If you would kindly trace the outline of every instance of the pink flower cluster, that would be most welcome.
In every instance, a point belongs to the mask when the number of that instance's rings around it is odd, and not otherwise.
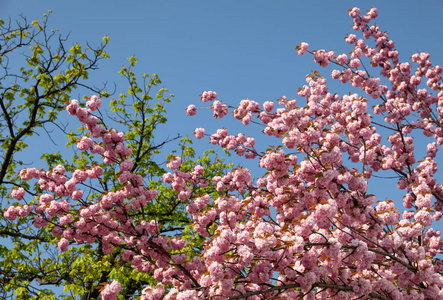
[[[197,139],[200,139],[204,137],[205,133],[205,129],[203,128],[196,128],[194,132],[194,136],[195,135]]]
[[[109,284],[107,284],[101,293],[101,295],[103,300],[116,300],[117,298],[117,296],[121,290],[121,285],[120,283],[116,281],[113,281]]]
[[[180,166],[181,162],[181,158],[177,156],[174,157],[174,158],[170,160],[167,164],[167,167],[172,170],[174,170],[178,168]]]
[[[92,111],[94,111],[98,109],[101,105],[101,99],[94,95],[89,98],[90,100],[86,102],[86,106]]]
[[[17,200],[23,200],[23,198],[26,192],[23,188],[20,187],[20,188],[13,189],[11,192],[11,196]]]
[[[314,61],[317,63],[321,66],[323,67],[327,67],[332,59],[334,58],[335,54],[332,50],[328,52],[324,50],[313,51]]]
[[[217,97],[217,93],[212,91],[203,91],[201,95],[200,96],[201,101],[204,102],[209,102],[215,100]]]
[[[222,118],[227,115],[228,111],[228,109],[227,105],[221,104],[221,102],[219,101],[214,101],[211,107],[213,109],[214,113],[214,117],[218,118]]]
[[[309,48],[309,44],[304,42],[301,42],[299,46],[296,47],[296,50],[299,55],[303,55],[306,54],[306,53]]]
[[[228,135],[227,129],[223,129],[219,129],[216,133],[210,136],[210,142],[214,145],[218,144],[225,148],[229,150],[235,150],[238,155],[241,156],[245,155],[246,158],[251,159],[256,158],[256,152],[254,148],[255,142],[255,138],[247,137],[241,133],[236,136]]]
[[[260,108],[258,103],[249,99],[244,99],[246,100],[241,100],[239,106],[235,109],[233,113],[233,117],[239,120],[241,120],[244,125],[249,125],[249,124],[252,119],[252,114],[250,113],[256,113],[260,111]]]
[[[195,105],[192,105],[192,104],[188,106],[186,110],[187,115],[191,116],[196,115],[196,109]]]

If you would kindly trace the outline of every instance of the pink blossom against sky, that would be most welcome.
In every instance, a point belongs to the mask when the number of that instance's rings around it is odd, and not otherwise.
[[[339,3],[304,3],[284,1],[278,2],[229,2],[217,3],[195,2],[125,2],[121,4],[105,2],[88,3],[79,1],[69,5],[52,1],[37,4],[29,1],[29,6],[20,1],[20,6],[11,2],[1,4],[3,13],[14,18],[21,12],[30,19],[38,18],[48,9],[55,11],[49,23],[65,32],[71,31],[71,39],[93,44],[105,34],[111,36],[110,61],[102,63],[102,69],[91,77],[91,83],[98,85],[103,82],[117,83],[116,95],[124,91],[124,86],[116,73],[127,57],[135,53],[140,62],[136,69],[141,73],[158,73],[164,84],[176,97],[168,108],[170,123],[159,131],[158,143],[171,134],[191,135],[197,127],[199,136],[203,134],[200,126],[211,133],[224,124],[210,119],[210,114],[198,112],[201,90],[217,91],[217,98],[233,105],[246,98],[252,99],[242,101],[234,117],[247,126],[261,103],[286,96],[300,99],[305,91],[296,92],[305,82],[304,77],[312,69],[318,69],[310,57],[298,57],[293,47],[300,42],[308,42],[311,49],[325,49],[314,54],[315,61],[325,68],[334,54],[328,49],[333,49],[338,53],[350,51],[343,39],[351,30],[347,9],[354,4],[345,0]],[[412,53],[429,51],[435,64],[442,62],[438,12],[443,8],[436,2],[424,7],[409,1],[384,3],[380,1],[367,2],[363,10],[377,5],[380,16],[377,20],[390,34],[400,52],[400,60],[407,60]],[[244,143],[245,147],[255,143],[257,150],[266,150],[264,141],[238,136],[236,130],[249,133],[229,120],[229,136],[226,130],[220,130],[213,141],[228,148]],[[251,175],[244,169],[238,169],[215,181],[218,190],[235,189],[241,192],[251,185]],[[258,249],[266,249],[275,244],[276,240],[260,238],[273,232],[272,227],[264,223],[254,229],[255,245]],[[396,195],[390,192],[395,181],[384,178],[368,187],[369,191],[377,189],[377,200],[383,200],[384,194],[397,202]],[[292,150],[295,141],[307,142],[319,138],[306,132],[301,138],[295,130],[283,143]],[[208,250],[208,256],[227,251],[226,242],[232,238],[226,230],[211,254]],[[365,192],[367,187],[365,181],[340,178],[354,191]],[[337,208],[329,202],[318,209],[318,221],[324,221],[320,217],[335,214]],[[211,277],[207,280],[218,281],[223,277],[220,262],[210,264]],[[164,182],[173,181],[172,188],[178,192],[183,189],[184,178],[178,175],[173,178],[163,177]],[[130,178],[130,161],[119,165],[122,172],[118,180],[125,184]],[[53,145],[44,143],[34,144],[30,138],[31,149],[43,152],[55,152]],[[220,101],[213,101],[214,113],[220,118],[226,114],[226,107]],[[427,226],[432,222],[428,212],[415,214],[415,221]],[[277,152],[274,157],[264,157],[260,164],[271,170],[278,159]],[[360,251],[362,265],[370,259],[367,249],[355,243],[357,256]],[[396,223],[400,214],[379,214],[385,224]],[[46,213],[51,216],[58,214],[65,208],[52,202]],[[281,124],[271,124],[275,130],[265,134],[277,136],[288,129]],[[92,142],[89,138],[85,138],[76,146],[81,150],[92,149]],[[359,54],[354,52],[349,65],[352,69],[360,67]],[[331,88],[341,95],[346,94],[350,87],[331,84]],[[74,184],[94,175],[79,172],[73,176]],[[28,212],[12,209],[6,214],[12,219]],[[176,157],[166,166],[174,171],[180,164],[180,158]],[[362,124],[350,123],[347,128],[350,133],[356,133]],[[106,253],[112,252],[113,235],[108,235]],[[379,204],[374,209],[379,212],[389,211],[388,204]],[[428,200],[424,197],[415,203],[420,207],[429,207]],[[191,192],[184,190],[177,196],[183,201],[189,198]],[[91,99],[87,106],[93,110],[99,105],[98,99]],[[267,265],[257,265],[257,273],[269,273]],[[70,110],[82,118],[76,103],[72,102]],[[367,205],[374,205],[375,199],[370,197],[361,200]],[[402,235],[415,235],[413,227],[403,230]],[[110,297],[119,289],[116,282],[109,290]],[[368,109],[362,104],[351,108],[356,112]],[[306,276],[300,286],[310,286],[310,277]],[[66,249],[67,241],[63,238],[59,244],[60,249]],[[333,162],[337,155],[331,152],[326,162]],[[418,151],[428,152],[430,157],[435,150],[429,147]],[[71,199],[81,198],[82,194],[72,191]],[[394,159],[386,162],[388,169],[397,163]],[[248,260],[247,249],[242,249],[242,259]],[[226,220],[235,222],[236,214],[226,216]],[[303,44],[298,53],[303,54],[307,49],[307,44]],[[145,224],[154,233],[157,224]],[[270,213],[257,207],[257,215]],[[207,142],[196,145],[201,149],[209,147]],[[214,100],[212,96],[201,96],[206,102]],[[184,257],[177,256],[172,259],[179,264]],[[255,154],[242,148],[246,157]],[[14,196],[20,201],[21,191],[17,190]],[[332,144],[337,137],[330,135],[328,142]],[[130,155],[122,145],[122,156]],[[422,163],[423,172],[432,167]],[[64,139],[61,135],[52,137],[57,141]],[[417,185],[415,193],[425,193]],[[272,108],[268,102],[265,109],[271,112]],[[288,106],[296,105],[296,101],[288,101]],[[310,264],[310,257],[305,256],[306,265]],[[391,136],[393,144],[400,137]],[[185,113],[198,116],[189,119]],[[210,222],[213,217],[208,214],[205,218]],[[319,81],[319,94],[324,83]],[[131,178],[136,182],[141,182],[141,178]],[[322,184],[328,185],[327,175]],[[328,78],[328,71],[320,70]],[[98,154],[105,149],[94,149]],[[349,80],[344,74],[340,80]],[[41,197],[43,203],[51,200]],[[354,42],[351,35],[346,41]],[[92,209],[82,213],[95,213]],[[362,70],[362,79],[367,74]],[[331,74],[339,79],[340,74]],[[307,226],[299,231],[311,229]],[[83,96],[79,90],[78,99]],[[139,205],[142,199],[132,205]],[[221,202],[218,206],[229,205]],[[380,82],[372,82],[376,87]],[[315,86],[310,90],[314,94]]]
[[[135,54],[140,60],[134,71],[147,74],[157,73],[165,86],[176,96],[167,108],[169,120],[168,125],[162,129],[165,136],[173,136],[177,133],[192,135],[195,128],[204,127],[208,133],[220,127],[220,123],[214,122],[210,114],[200,114],[198,118],[186,117],[185,110],[189,104],[202,105],[198,99],[202,91],[217,91],[218,98],[233,105],[248,97],[260,103],[284,96],[296,98],[298,88],[303,86],[305,75],[317,67],[312,58],[298,56],[294,48],[300,42],[308,42],[311,49],[332,49],[338,53],[350,51],[344,41],[346,33],[352,33],[351,20],[347,10],[355,6],[355,1],[222,1],[87,1],[26,0],[18,1],[0,1],[0,19],[15,18],[21,13],[30,20],[39,19],[49,10],[53,11],[49,26],[70,34],[70,41],[98,45],[105,34],[112,38],[108,49],[111,59],[100,64],[100,70],[90,74],[91,83],[99,86],[108,81],[109,90],[113,90],[113,82],[117,84],[116,95],[127,91],[127,86],[117,73],[128,57]],[[443,3],[439,1],[427,1],[425,5],[417,1],[398,1],[369,1],[359,4],[362,11],[374,6],[378,8],[377,22],[388,32],[405,60],[414,52],[429,51],[433,62],[443,63],[443,33],[440,29],[440,13],[443,8]],[[50,142],[36,145],[44,152],[54,150]],[[347,87],[338,85],[338,92],[343,94],[349,91]],[[86,92],[80,90],[73,95],[80,99]],[[241,131],[244,126],[240,126],[234,134]]]

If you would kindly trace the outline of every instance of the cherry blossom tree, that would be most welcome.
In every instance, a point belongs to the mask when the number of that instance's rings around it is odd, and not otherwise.
[[[50,226],[58,239],[57,246],[62,251],[70,251],[77,244],[98,244],[107,255],[118,253],[120,259],[149,280],[139,294],[129,294],[123,291],[126,278],[115,271],[103,285],[101,296],[105,299],[129,298],[152,299],[411,299],[443,299],[443,265],[440,256],[443,245],[440,231],[436,228],[443,206],[443,186],[437,180],[438,147],[443,146],[443,97],[442,68],[429,60],[429,53],[413,53],[410,62],[402,62],[394,43],[379,25],[371,25],[379,13],[373,7],[365,13],[354,7],[349,12],[356,34],[347,34],[346,41],[352,48],[349,53],[320,50],[310,51],[308,43],[300,43],[295,50],[301,55],[309,53],[322,68],[334,66],[329,80],[316,71],[308,75],[296,98],[281,97],[261,104],[249,99],[241,100],[237,107],[220,101],[216,92],[206,91],[199,96],[202,102],[210,103],[215,118],[223,118],[231,111],[234,118],[249,126],[263,125],[262,134],[275,142],[269,149],[262,149],[257,137],[230,134],[226,127],[208,135],[203,127],[195,130],[196,139],[208,136],[211,144],[220,146],[243,158],[255,161],[264,172],[255,179],[248,169],[241,165],[214,176],[202,164],[192,164],[182,155],[172,155],[167,162],[168,173],[161,175],[165,189],[146,184],[136,171],[125,134],[108,127],[95,115],[101,100],[90,96],[85,107],[73,99],[65,109],[85,125],[85,135],[76,141],[78,149],[88,157],[100,157],[102,163],[87,161],[81,168],[67,172],[61,165],[46,171],[29,168],[21,172],[22,180],[37,180],[42,190],[36,201],[12,206],[5,211],[6,219],[33,218],[36,227]],[[161,202],[165,193],[182,204],[191,220],[190,226],[165,233],[158,217],[148,212]],[[117,170],[115,190],[99,189],[86,196],[83,187],[88,180],[102,182],[104,164]],[[402,194],[402,205],[390,198],[393,191],[368,192],[376,176],[395,176],[398,183],[390,188]],[[351,93],[343,95],[333,92],[327,80],[351,86]],[[21,204],[29,196],[22,190],[16,189],[11,193]],[[195,116],[197,107],[191,104],[185,112]]]

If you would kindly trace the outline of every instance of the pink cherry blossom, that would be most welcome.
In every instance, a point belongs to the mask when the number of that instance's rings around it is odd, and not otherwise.
[[[26,191],[22,188],[21,187],[19,188],[13,189],[11,192],[11,196],[17,200],[23,200],[23,198],[26,193]]]
[[[205,129],[203,128],[196,128],[194,132],[194,136],[195,135],[197,139],[200,139],[204,137],[205,133]]]
[[[192,116],[196,114],[196,109],[195,105],[189,105],[186,110],[187,115]]]
[[[112,300],[117,299],[117,295],[121,290],[121,284],[118,282],[114,280],[109,284],[107,284],[101,293],[102,299],[105,300]]]

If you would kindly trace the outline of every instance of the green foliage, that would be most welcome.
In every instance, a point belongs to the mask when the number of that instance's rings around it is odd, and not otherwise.
[[[44,134],[50,124],[63,128],[58,119],[59,112],[63,110],[72,92],[79,84],[91,91],[103,96],[105,92],[87,86],[84,82],[88,77],[90,71],[96,69],[99,60],[109,57],[105,50],[109,38],[104,39],[102,44],[95,48],[84,48],[76,44],[69,49],[67,39],[48,27],[48,18],[51,12],[47,13],[42,21],[35,20],[29,23],[23,16],[20,20],[5,22],[0,19],[0,192],[2,209],[11,204],[9,193],[12,187],[23,187],[31,198],[28,202],[34,202],[33,196],[38,192],[39,188],[21,180],[17,172],[31,162],[26,154],[33,151],[28,149],[28,142],[30,138]],[[59,299],[51,290],[51,285],[63,284],[60,274],[68,274],[71,258],[64,254],[60,258],[54,248],[57,239],[47,230],[35,230],[30,219],[22,219],[12,223],[3,218],[3,213],[0,222],[0,237],[9,240],[0,249],[0,299]],[[58,154],[43,154],[42,158],[50,165],[66,163],[65,159]],[[76,257],[83,256],[83,252],[75,252]],[[79,276],[77,282],[82,281]]]
[[[21,152],[27,148],[26,137],[34,136],[39,129],[45,129],[50,124],[56,124],[58,114],[70,99],[70,94],[82,81],[87,79],[90,71],[95,69],[100,60],[108,57],[105,47],[110,38],[105,38],[103,44],[94,49],[88,48],[83,50],[80,44],[76,44],[66,51],[66,38],[48,29],[47,24],[50,11],[42,21],[35,20],[30,23],[24,17],[16,23],[0,21],[0,139],[2,143],[0,151],[0,194],[4,200],[7,195],[7,185],[21,185],[20,180],[15,176],[17,166],[23,165],[23,161],[14,159]],[[25,57],[24,65],[15,68],[11,66],[10,61],[20,62]],[[88,88],[96,93],[101,94],[100,90]]]

